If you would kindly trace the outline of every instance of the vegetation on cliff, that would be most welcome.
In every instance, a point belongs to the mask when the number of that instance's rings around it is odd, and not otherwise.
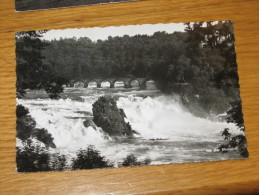
[[[228,128],[226,128],[222,131],[222,135],[227,142],[226,144],[222,144],[219,148],[219,150],[223,152],[227,152],[230,149],[236,149],[242,157],[247,158],[248,158],[249,154],[247,148],[247,143],[245,135],[243,133],[238,135],[233,135],[230,133]],[[228,116],[227,118],[227,122],[232,123],[233,123],[239,128],[241,132],[244,132],[245,130],[243,116],[242,112],[242,108],[240,102],[233,102],[232,104],[231,102],[232,108],[227,111]]]
[[[54,148],[56,147],[53,141],[54,138],[52,136],[46,129],[42,128],[43,129],[36,128],[36,123],[34,119],[29,115],[29,111],[25,107],[21,105],[17,105],[16,109],[17,121],[16,131],[17,131],[16,137],[23,141],[25,141],[30,138],[34,138],[43,143],[44,143],[47,148],[52,147],[50,148]]]

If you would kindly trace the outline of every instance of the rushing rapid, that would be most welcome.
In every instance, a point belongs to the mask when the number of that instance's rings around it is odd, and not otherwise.
[[[141,159],[143,159],[148,156],[151,160],[151,164],[162,164],[201,161],[220,160],[235,158],[239,158],[238,154],[229,152],[224,154],[217,151],[218,146],[222,143],[223,139],[220,132],[225,128],[229,128],[232,133],[240,133],[235,125],[220,121],[196,117],[186,110],[179,99],[177,95],[163,95],[154,86],[146,90],[140,90],[136,87],[129,89],[125,89],[120,85],[113,89],[105,87],[98,89],[91,84],[89,88],[66,88],[61,99],[53,100],[46,98],[39,92],[33,92],[29,93],[26,99],[17,99],[17,104],[21,104],[28,108],[31,116],[35,119],[38,128],[45,128],[52,136],[57,147],[52,151],[61,153],[73,158],[80,148],[84,148],[90,145],[94,145],[106,158],[114,162],[121,162],[127,155],[132,153]],[[125,138],[113,140],[103,133],[101,128],[85,127],[83,123],[86,119],[93,119],[92,108],[92,104],[101,96],[107,94],[114,96],[117,100],[117,106],[125,111],[126,116],[125,121],[130,123],[132,129],[138,132],[133,139]]]

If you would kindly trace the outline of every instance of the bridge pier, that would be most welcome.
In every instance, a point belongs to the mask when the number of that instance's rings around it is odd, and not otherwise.
[[[140,83],[139,85],[140,89],[144,89],[143,90],[147,88],[146,83]]]
[[[124,86],[126,88],[132,88],[132,85],[130,83],[126,83],[125,81]]]
[[[111,82],[110,82],[110,88],[114,88],[115,86],[114,87],[115,83]]]
[[[140,89],[146,89],[147,87],[147,83],[148,79],[144,78],[145,79],[139,79],[138,82],[139,80],[139,85]]]

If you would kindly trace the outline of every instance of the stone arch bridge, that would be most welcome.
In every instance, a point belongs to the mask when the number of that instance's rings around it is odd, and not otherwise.
[[[122,81],[124,84],[124,88],[131,88],[132,86],[132,81],[136,81],[139,83],[139,87],[142,89],[144,89],[148,86],[146,85],[148,81],[153,81],[153,79],[149,78],[96,78],[94,79],[80,79],[72,80],[68,83],[68,87],[74,87],[75,83],[76,83],[80,82],[84,84],[84,88],[87,88],[90,82],[94,82],[97,84],[97,88],[101,88],[102,81],[103,82],[109,82],[110,84],[110,88],[114,88],[116,82],[118,81]]]

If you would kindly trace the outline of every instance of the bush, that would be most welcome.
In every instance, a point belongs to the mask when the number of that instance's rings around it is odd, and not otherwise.
[[[242,157],[247,158],[248,158],[249,154],[247,148],[247,143],[246,139],[244,135],[239,135],[235,136],[230,138],[230,136],[227,144],[224,144],[219,147],[219,150],[222,152],[226,152],[230,149],[237,149],[237,150]]]
[[[230,140],[231,136],[231,133],[229,133],[229,128],[225,128],[224,131],[221,132],[221,135],[224,136],[224,140]]]
[[[61,94],[64,90],[63,86],[65,83],[66,85],[68,81],[65,79],[60,77],[54,76],[52,76],[49,81],[46,81],[44,85],[44,88],[45,90],[48,94],[51,99],[58,99],[60,96],[60,92]]]
[[[67,161],[65,155],[57,155],[55,159],[51,162],[51,169],[55,171],[61,171],[66,169],[66,165]]]
[[[101,156],[99,151],[94,148],[94,146],[90,146],[84,150],[82,149],[78,151],[77,157],[72,160],[72,168],[73,170],[78,169],[88,169],[103,168],[107,168],[114,167],[112,163],[105,159],[105,157]]]
[[[129,155],[125,158],[121,164],[121,166],[138,166],[149,165],[151,163],[151,159],[148,157],[147,157],[142,161],[138,161],[137,157],[133,154],[131,154]]]
[[[16,110],[16,114],[17,118],[19,118],[28,115],[26,114],[30,114],[29,113],[28,109],[21,105],[17,105]]]
[[[25,147],[23,148],[17,147],[17,157],[16,155],[17,171],[20,172],[30,172],[45,171],[49,171],[52,169],[49,167],[50,157],[46,149],[39,146],[38,145],[36,146],[33,145],[31,140],[29,139],[23,142]]]

